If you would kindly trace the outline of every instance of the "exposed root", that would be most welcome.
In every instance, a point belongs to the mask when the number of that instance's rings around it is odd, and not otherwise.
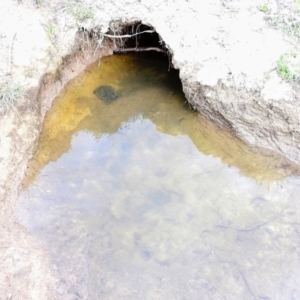
[[[119,35],[115,35],[103,34],[102,35],[106,37],[113,38],[120,38],[118,39],[127,38],[132,38],[134,36],[139,35],[145,33],[155,33],[155,31],[153,30],[145,30],[147,31],[139,32],[138,32],[134,34]]]
[[[122,48],[116,49],[112,52],[116,54],[131,52],[139,52],[154,51],[163,53],[168,54],[168,51],[157,47],[141,47],[139,48],[126,48],[120,49]]]
[[[9,52],[8,65],[7,74],[11,74],[11,65],[12,55],[13,43],[16,36],[17,32],[15,32],[12,37],[11,42],[9,48]]]

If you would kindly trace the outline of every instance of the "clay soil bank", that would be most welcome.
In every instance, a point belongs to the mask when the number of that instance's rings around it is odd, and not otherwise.
[[[228,129],[237,137],[252,146],[273,151],[284,156],[289,165],[300,165],[299,85],[296,81],[288,82],[280,77],[278,71],[278,59],[292,52],[297,53],[295,38],[288,36],[280,29],[274,29],[267,20],[283,14],[291,14],[296,4],[292,1],[268,1],[267,12],[260,1],[195,1],[160,1],[131,0],[117,4],[110,1],[52,1],[48,3],[41,1],[15,1],[3,0],[0,4],[0,11],[3,15],[0,21],[0,76],[1,86],[13,83],[21,85],[27,94],[18,104],[16,109],[10,109],[2,113],[0,121],[0,173],[1,225],[2,233],[0,239],[0,299],[58,299],[54,290],[56,274],[55,266],[48,255],[16,221],[13,210],[26,173],[27,163],[35,149],[45,114],[54,100],[67,83],[92,63],[103,56],[110,55],[117,45],[102,35],[108,33],[114,35],[121,34],[124,27],[139,21],[149,26],[159,34],[171,56],[173,66],[179,70],[184,92],[189,102],[207,118]],[[78,32],[79,28],[85,28],[86,32],[96,32],[97,40],[92,41],[90,36]]]

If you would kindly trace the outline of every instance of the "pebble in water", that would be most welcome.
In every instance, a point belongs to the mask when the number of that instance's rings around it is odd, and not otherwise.
[[[110,103],[117,99],[118,97],[118,93],[110,86],[99,86],[93,93],[100,99],[106,102],[106,103]]]

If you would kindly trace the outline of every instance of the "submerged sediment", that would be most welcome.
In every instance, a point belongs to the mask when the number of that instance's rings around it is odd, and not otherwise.
[[[9,64],[9,75],[1,74],[1,82],[13,80],[22,84],[27,91],[26,96],[16,109],[12,109],[2,114],[0,122],[1,127],[0,138],[0,192],[3,235],[0,240],[2,263],[0,269],[5,270],[0,281],[2,294],[8,299],[16,295],[23,299],[30,297],[34,299],[56,299],[52,286],[54,270],[47,253],[33,241],[25,230],[19,226],[14,216],[13,210],[26,170],[28,161],[34,152],[45,115],[55,99],[69,81],[76,76],[92,63],[104,56],[112,54],[114,49],[118,49],[126,39],[111,39],[103,34],[117,35],[122,34],[122,30],[141,22],[158,33],[170,58],[172,67],[179,69],[184,92],[188,101],[207,118],[231,131],[234,135],[250,145],[271,150],[284,155],[288,160],[300,165],[300,127],[298,117],[300,113],[299,85],[288,83],[281,79],[276,70],[277,62],[280,56],[295,48],[293,44],[285,39],[280,31],[270,28],[264,19],[265,15],[259,8],[260,1],[212,1],[200,3],[195,0],[182,3],[182,1],[154,1],[147,3],[137,0],[127,1],[125,5],[113,5],[108,1],[88,3],[86,7],[90,7],[93,13],[79,20],[63,1],[57,1],[34,8],[30,1],[19,4],[6,0],[1,2],[0,9],[13,17],[0,20],[1,28],[1,69],[6,71]],[[24,289],[15,289],[17,278],[22,280]],[[19,274],[19,277],[6,276],[6,273]],[[44,280],[39,277],[41,273],[48,273]],[[78,28],[85,28],[78,36]],[[21,21],[22,26],[14,27]],[[20,256],[22,263],[17,264]],[[9,265],[10,260],[16,264]]]

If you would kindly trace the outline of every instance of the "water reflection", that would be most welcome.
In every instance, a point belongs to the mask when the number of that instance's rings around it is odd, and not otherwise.
[[[75,79],[66,89],[59,98],[46,118],[38,149],[30,166],[32,177],[26,178],[29,184],[37,172],[50,161],[55,161],[64,153],[70,149],[72,136],[83,129],[92,132],[95,137],[99,138],[104,134],[112,134],[117,132],[127,120],[136,118],[139,114],[155,123],[158,131],[174,136],[188,135],[200,152],[214,155],[221,158],[224,163],[238,167],[242,173],[259,181],[267,181],[278,180],[292,174],[299,174],[297,167],[291,162],[283,157],[262,149],[251,149],[225,129],[220,130],[217,126],[192,111],[186,102],[181,89],[181,83],[175,70],[166,71],[168,67],[167,62],[154,55],[157,59],[155,65],[150,55],[133,55],[106,57],[100,65],[95,64],[81,76]],[[99,99],[93,93],[97,86],[110,85],[119,93],[120,98],[111,104],[107,104]]]
[[[20,220],[50,252],[58,267],[59,276],[56,289],[59,299],[300,299],[300,249],[300,208],[298,197],[300,190],[300,178],[291,176],[284,178],[291,170],[282,169],[267,156],[259,156],[223,132],[201,119],[183,104],[182,95],[171,89],[175,79],[155,73],[152,65],[143,60],[136,66],[135,57],[107,58],[103,65],[108,75],[101,81],[97,69],[91,69],[87,75],[92,80],[84,79],[74,83],[75,88],[68,87],[64,98],[57,102],[52,113],[48,115],[39,148],[33,162],[36,170],[40,170],[35,180],[21,195],[17,211]],[[109,83],[122,94],[121,98],[108,105],[91,95],[97,78],[97,85]],[[116,76],[117,66],[128,69],[125,75]],[[142,79],[125,88],[137,76]],[[263,184],[252,178],[269,181]],[[108,63],[112,59],[116,59],[116,64]],[[270,182],[274,177],[282,180]],[[251,175],[247,177],[240,173]]]

